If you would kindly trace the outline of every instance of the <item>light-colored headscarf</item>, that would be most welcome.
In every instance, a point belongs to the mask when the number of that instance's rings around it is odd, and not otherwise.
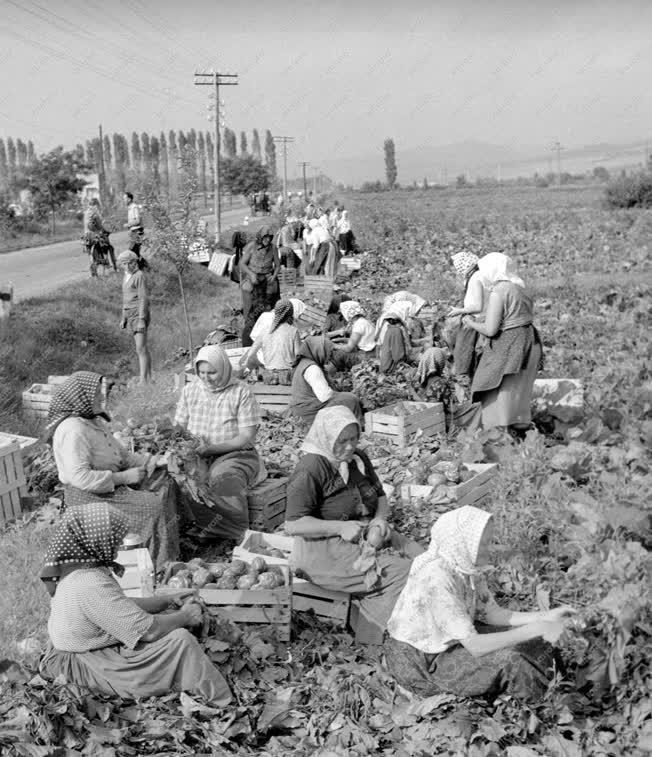
[[[353,318],[360,315],[364,316],[365,312],[359,302],[351,300],[352,301],[346,301],[341,303],[339,308],[342,315],[347,323],[351,322]]]
[[[307,306],[300,300],[296,298],[290,298],[290,302],[292,303],[294,313],[294,317],[295,321],[301,317]]]
[[[206,345],[199,350],[194,360],[194,365],[195,373],[199,376],[199,364],[202,362],[207,362],[215,369],[220,377],[219,384],[214,388],[209,389],[203,381],[202,385],[213,393],[221,392],[231,384],[232,378],[232,366],[226,353],[222,347],[218,345]]]
[[[438,518],[431,530],[431,539],[427,554],[443,559],[461,573],[471,575],[478,573],[477,562],[479,546],[485,529],[492,517],[490,513],[475,507],[467,505],[445,513]]]
[[[337,224],[339,232],[344,234],[351,230],[351,225],[348,216],[348,210],[343,210]]]
[[[457,274],[462,278],[466,279],[474,268],[478,265],[479,257],[473,253],[464,251],[454,254],[451,258],[452,264]]]
[[[411,316],[416,316],[421,308],[426,304],[426,301],[420,296],[405,290],[402,290],[386,296],[383,302],[382,312],[388,311],[396,302],[409,302],[412,306],[412,311],[408,314]]]
[[[382,313],[377,322],[375,336],[377,342],[382,342],[386,328],[386,321],[389,319],[395,319],[400,321],[407,331],[408,325],[408,320],[413,314],[415,305],[411,302],[406,300],[401,300],[392,304],[387,311]]]
[[[308,433],[301,446],[301,451],[326,457],[336,470],[338,470],[346,484],[349,477],[349,470],[348,463],[338,460],[334,455],[334,446],[343,430],[351,425],[355,425],[359,433],[361,429],[360,424],[351,410],[343,406],[330,406],[322,409],[318,412]],[[359,470],[364,474],[364,466],[359,457],[353,457]]]
[[[315,218],[313,218],[309,220],[309,226],[311,230],[315,229],[319,224],[319,221]]]
[[[501,281],[508,281],[520,287],[524,288],[524,281],[518,276],[516,264],[510,257],[502,253],[494,252],[486,255],[479,259],[478,266],[480,273],[482,277],[489,287],[493,287],[497,283]]]
[[[120,264],[127,262],[138,261],[139,259],[137,255],[131,250],[125,250],[118,255],[117,259],[117,263]]]

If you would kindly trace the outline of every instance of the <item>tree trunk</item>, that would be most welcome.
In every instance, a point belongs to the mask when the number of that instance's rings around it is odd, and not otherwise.
[[[55,206],[53,205],[51,206],[52,220],[52,235],[54,238],[56,231],[56,227],[55,210]]]
[[[190,360],[192,364],[193,356],[193,349],[192,336],[185,292],[182,275],[181,271],[177,271],[185,319],[186,323],[188,340]]]

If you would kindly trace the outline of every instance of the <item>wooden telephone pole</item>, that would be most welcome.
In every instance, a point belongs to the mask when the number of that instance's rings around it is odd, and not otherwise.
[[[205,73],[196,72],[194,84],[201,86],[210,86],[214,87],[215,106],[215,136],[214,159],[214,207],[216,230],[216,239],[219,239],[221,232],[221,208],[220,185],[220,151],[221,147],[220,126],[220,120],[219,113],[220,109],[219,86],[237,86],[238,82],[232,80],[237,78],[239,74],[221,74],[213,71]]]
[[[303,182],[304,194],[304,199],[307,198],[307,188],[306,171],[306,167],[310,164],[307,162],[299,162],[298,165],[302,167]]]
[[[562,186],[561,185],[562,181],[561,176],[561,152],[564,148],[559,141],[556,141],[551,148],[552,151],[557,153],[556,154],[558,185]]]
[[[294,141],[294,137],[284,136],[273,136],[274,142],[279,142],[283,144],[284,173],[283,176],[283,205],[287,204],[287,144]]]

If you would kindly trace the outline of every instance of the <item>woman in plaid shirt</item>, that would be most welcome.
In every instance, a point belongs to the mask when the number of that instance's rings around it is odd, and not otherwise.
[[[260,422],[259,408],[253,394],[247,386],[233,379],[231,363],[223,349],[218,344],[201,347],[194,361],[196,379],[185,386],[176,409],[175,423],[186,429],[201,440],[200,455],[207,459],[210,466],[208,480],[212,496],[210,505],[195,501],[189,503],[196,526],[194,536],[199,541],[207,542],[221,538],[239,539],[249,526],[247,490],[263,480],[266,475],[263,464],[253,445]]]

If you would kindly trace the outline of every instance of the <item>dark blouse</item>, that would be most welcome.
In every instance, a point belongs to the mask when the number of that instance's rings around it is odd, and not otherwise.
[[[354,460],[349,463],[349,479],[346,484],[341,475],[324,456],[316,454],[306,454],[299,461],[288,482],[286,520],[291,522],[307,515],[325,520],[354,520],[373,517],[377,509],[379,497],[384,496],[384,490],[367,455],[361,450],[356,450],[355,454],[363,464],[366,473],[362,474]]]

